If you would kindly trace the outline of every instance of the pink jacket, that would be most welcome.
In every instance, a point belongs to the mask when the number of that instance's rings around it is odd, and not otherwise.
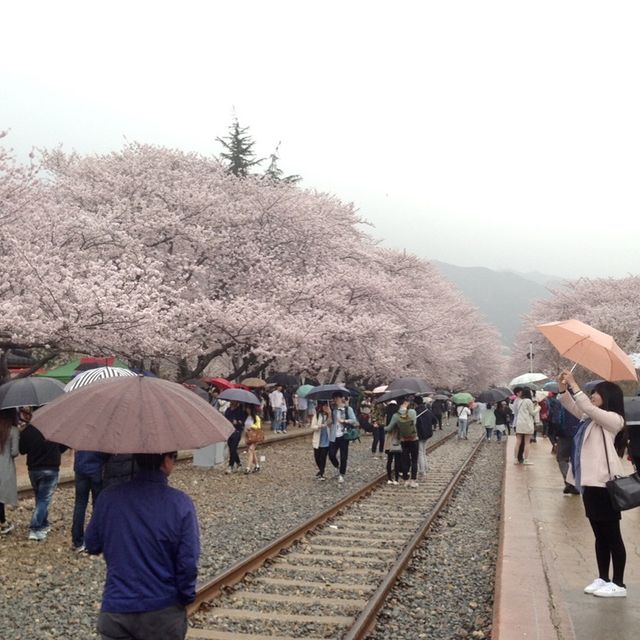
[[[624,427],[624,420],[619,414],[609,411],[605,411],[594,406],[584,393],[580,392],[573,397],[568,393],[558,394],[562,405],[579,419],[590,417],[591,421],[587,428],[584,436],[580,460],[581,470],[581,482],[582,486],[604,487],[608,480],[617,475],[624,475],[622,465],[614,446],[615,435]],[[570,465],[567,475],[567,482],[574,483],[574,478],[572,466]],[[607,457],[611,472],[610,476],[607,465]],[[602,434],[604,432],[604,443]]]

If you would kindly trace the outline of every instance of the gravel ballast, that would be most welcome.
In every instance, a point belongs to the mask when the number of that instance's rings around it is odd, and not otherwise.
[[[335,502],[384,471],[384,460],[371,457],[369,437],[351,445],[346,482],[339,486],[329,463],[326,483],[316,480],[310,437],[271,445],[258,452],[267,457],[259,473],[246,475],[239,473],[225,475],[223,466],[208,470],[181,464],[171,477],[171,484],[189,494],[195,502],[200,523],[202,552],[198,580],[204,581]],[[0,537],[0,573],[2,577],[2,596],[0,600],[1,637],[5,640],[83,638],[96,638],[95,624],[100,605],[105,572],[103,559],[71,552],[70,534],[73,504],[73,489],[59,488],[54,497],[50,512],[51,532],[45,542],[27,541],[28,527],[34,499],[22,500],[16,509],[8,509],[8,519],[16,523],[16,529],[9,535]],[[443,432],[437,432],[435,439],[450,432],[452,427]]]

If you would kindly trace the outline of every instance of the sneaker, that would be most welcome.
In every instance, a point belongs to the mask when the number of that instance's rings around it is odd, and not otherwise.
[[[529,466],[534,464],[534,463],[526,459],[522,462],[523,465],[527,465]]]
[[[338,483],[340,483],[340,484],[344,483],[344,477],[341,475],[339,475],[338,478]]]
[[[414,488],[418,488],[419,486],[418,482],[416,481],[412,481],[409,483],[409,487]]]
[[[517,459],[513,461],[513,464],[517,465],[520,464],[519,459],[518,461]]]
[[[15,528],[14,524],[7,521],[1,525],[0,526],[0,535],[4,535],[8,534]]]
[[[387,484],[389,485],[393,485],[395,483],[391,480],[387,480]]]
[[[596,578],[593,582],[584,588],[584,593],[589,594],[593,594],[597,590],[609,584],[608,582],[600,578]]]
[[[228,467],[224,473],[228,475],[233,473],[233,469],[232,467]]]
[[[394,480],[393,482],[392,480],[392,484],[397,486],[398,484],[399,486],[399,482],[398,480]]]
[[[39,531],[37,531],[31,530],[28,536],[28,540],[37,541],[42,541],[46,539],[46,535],[47,535],[43,530]]]
[[[283,430],[282,432],[283,434],[287,434],[287,430]]]
[[[78,546],[73,546],[72,549],[74,553],[78,553],[79,554],[85,552],[86,549],[84,544],[82,544]]]
[[[251,469],[250,468],[246,468],[244,472],[246,476],[247,475],[251,473]]]
[[[321,481],[326,481],[326,477],[323,475],[324,476],[320,476],[319,479]]]
[[[253,470],[253,473],[258,473],[260,470],[260,466],[258,465],[256,465]]]
[[[612,582],[608,582],[603,586],[593,592],[593,595],[599,597],[627,597],[627,591],[625,587],[622,587]]]

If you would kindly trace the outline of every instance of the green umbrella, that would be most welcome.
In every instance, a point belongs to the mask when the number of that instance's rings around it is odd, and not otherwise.
[[[455,394],[451,398],[452,402],[457,405],[466,405],[474,401],[474,397],[470,393],[464,392],[460,392]]]
[[[299,386],[296,392],[298,396],[304,398],[314,387],[314,385],[306,384]]]

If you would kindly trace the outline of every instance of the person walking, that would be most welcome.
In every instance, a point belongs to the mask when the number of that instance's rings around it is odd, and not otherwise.
[[[32,411],[30,407],[23,407],[20,412],[20,420],[19,453],[27,456],[27,465],[30,482],[34,492],[35,500],[35,505],[30,524],[29,540],[36,541],[41,541],[45,540],[50,530],[50,526],[48,518],[49,510],[55,490],[58,484],[61,455],[68,447],[46,440],[40,431],[31,424]]]
[[[84,525],[89,496],[91,496],[93,508],[96,500],[103,487],[103,468],[109,454],[81,450],[74,453],[74,481],[75,487],[74,506],[72,522],[72,550],[79,553],[84,551]]]
[[[85,534],[86,551],[92,555],[103,554],[107,569],[107,574],[97,628],[103,640],[123,639],[148,640],[185,640],[187,629],[186,605],[194,601],[200,545],[196,512],[191,497],[167,484],[175,465],[177,451],[160,454],[136,454],[135,458],[139,471],[133,480],[107,488],[100,495]]]
[[[346,432],[350,426],[358,426],[358,421],[353,410],[348,404],[348,400],[340,391],[332,393],[332,399],[335,405],[332,416],[332,424],[329,433],[329,438],[330,442],[328,456],[332,464],[338,471],[338,483],[343,483],[346,472],[347,466],[349,446],[349,441],[345,436]],[[340,457],[339,462],[337,455],[339,451]]]
[[[626,562],[626,552],[620,528],[621,513],[613,508],[605,483],[616,476],[624,475],[620,458],[627,445],[623,394],[621,388],[615,383],[603,381],[595,386],[589,397],[582,392],[570,371],[563,370],[559,379],[560,401],[565,409],[581,420],[574,441],[574,447],[567,480],[579,490],[582,496],[586,515],[594,532],[598,577],[584,588],[584,592],[599,597],[626,597],[627,591],[624,581],[624,573]],[[613,569],[612,580],[608,578],[611,564]]]
[[[442,431],[442,420],[443,416],[446,411],[446,407],[445,402],[441,399],[437,399],[432,403],[431,407],[431,411],[435,417],[437,421],[437,428]]]
[[[276,433],[281,433],[286,432],[286,423],[284,422],[286,413],[286,402],[283,392],[283,388],[281,385],[277,385],[273,391],[269,395],[269,401],[273,417],[271,428]]]
[[[416,423],[418,418],[416,412],[411,406],[410,398],[404,398],[397,411],[393,416],[389,424],[385,427],[385,431],[391,431],[396,430],[401,443],[402,457],[402,468],[405,485],[414,488],[418,488],[417,477],[419,443]]]
[[[15,409],[2,409],[0,413],[0,535],[8,535],[16,526],[6,518],[5,505],[17,505],[17,481],[15,459],[19,454],[19,432],[17,426],[17,418]]]
[[[495,419],[495,425],[494,430],[497,442],[501,442],[508,424],[508,409],[505,401],[500,401],[496,406],[494,411]]]
[[[259,412],[260,408],[254,405],[247,405],[245,409],[246,415],[244,426],[245,443],[247,444],[247,464],[245,470],[245,474],[256,473],[260,471],[260,467],[257,452],[257,444],[265,439],[262,430],[262,421]]]
[[[246,413],[242,406],[237,402],[231,402],[224,414],[227,419],[231,422],[234,427],[234,431],[229,437],[227,441],[229,452],[229,461],[226,473],[230,474],[241,467],[241,462],[238,453],[238,448],[242,435],[246,419]]]
[[[516,442],[514,450],[514,464],[520,464],[520,456],[522,456],[522,464],[527,465],[534,464],[528,460],[529,445],[531,437],[534,431],[534,421],[537,413],[531,398],[531,390],[525,387],[521,392],[516,412],[514,410],[515,420],[514,424],[516,436]]]
[[[466,405],[459,405],[456,409],[457,416],[458,420],[458,430],[457,439],[468,439],[468,422],[470,418],[471,414],[470,408]]]
[[[394,401],[393,404],[389,403],[386,408],[387,421],[383,429],[385,435],[384,446],[384,450],[387,456],[386,466],[387,480],[387,484],[398,485],[400,475],[402,472],[402,448],[397,428],[386,430],[398,409],[397,402]],[[393,411],[389,413],[389,406]]]
[[[416,418],[416,424],[418,436],[418,460],[417,473],[422,478],[426,478],[427,468],[427,463],[426,450],[427,442],[432,436],[438,424],[437,416],[433,413],[430,407],[424,403],[422,397],[418,396],[415,398]]]
[[[331,408],[328,402],[322,401],[318,401],[315,413],[311,420],[312,438],[312,445],[314,452],[314,459],[318,470],[315,477],[322,481],[326,480],[325,473],[327,457],[329,450],[329,431],[332,420]]]
[[[384,406],[379,403],[374,403],[372,407],[371,414],[372,444],[371,448],[372,456],[381,458],[384,450],[385,433],[384,428],[386,421]]]
[[[482,415],[482,424],[485,429],[486,434],[485,441],[489,442],[491,441],[491,437],[496,426],[496,416],[493,409],[491,403],[487,403],[486,407]]]

